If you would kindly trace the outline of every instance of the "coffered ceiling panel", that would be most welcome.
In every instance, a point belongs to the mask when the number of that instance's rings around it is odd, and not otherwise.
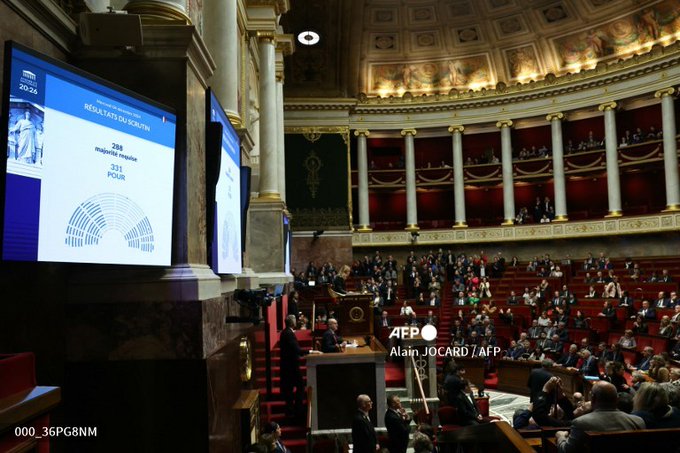
[[[307,27],[321,32],[321,49],[307,49],[298,44],[296,54],[287,59],[298,75],[306,75],[304,80],[286,80],[286,96],[318,96],[321,88],[333,86],[332,93],[353,96],[363,93],[373,96],[436,94],[459,90],[490,88],[499,83],[523,83],[544,78],[549,73],[559,75],[595,66],[599,62],[614,61],[647,51],[654,45],[667,45],[680,38],[680,0],[291,0],[292,10],[281,19],[286,32],[294,33]]]

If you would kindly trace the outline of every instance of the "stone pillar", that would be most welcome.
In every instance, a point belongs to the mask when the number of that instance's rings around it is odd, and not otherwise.
[[[604,112],[605,130],[606,165],[607,177],[609,212],[606,217],[618,217],[622,215],[619,169],[618,160],[618,150],[615,111],[617,105],[616,101],[599,105],[598,109]]]
[[[514,123],[510,120],[498,121],[496,125],[501,131],[502,174],[503,188],[504,214],[504,220],[503,225],[513,225],[515,216],[513,176],[512,148],[511,139],[511,128]]]
[[[414,138],[417,132],[415,129],[405,129],[400,132],[405,140],[405,160],[406,182],[407,221],[406,231],[415,231],[419,230],[417,218],[417,206],[416,187]]]
[[[277,123],[277,157],[278,179],[278,188],[281,198],[285,204],[286,196],[285,163],[285,141],[284,118],[284,84],[285,80],[284,71],[284,57],[290,55],[294,52],[294,43],[295,39],[292,34],[277,33],[276,38],[276,56],[275,60],[276,80],[276,101]]]
[[[551,124],[552,148],[553,169],[555,202],[555,222],[568,221],[567,211],[566,188],[564,164],[563,142],[562,131],[562,120],[566,117],[562,112],[548,114],[546,118]]]
[[[285,204],[286,196],[285,165],[285,144],[284,121],[284,101],[283,90],[284,80],[283,73],[279,73],[276,78],[277,114],[277,151],[278,185],[280,196],[282,200]]]
[[[355,130],[354,134],[357,138],[357,156],[358,178],[358,194],[359,232],[368,232],[372,231],[370,226],[369,207],[368,185],[367,138],[370,133],[368,130]]]
[[[241,40],[238,24],[238,0],[204,1],[204,37],[207,45],[216,63],[216,70],[209,82],[213,91],[215,92],[234,128],[241,128],[241,120],[238,108],[238,97],[240,81],[240,64],[239,60],[240,54],[239,44]]]
[[[141,14],[143,23],[162,23],[170,21],[189,25],[191,21],[188,16],[186,6],[188,0],[129,0],[123,9],[132,14]]]
[[[464,126],[460,125],[454,125],[447,128],[452,135],[453,159],[454,198],[455,219],[454,228],[467,228],[466,218],[464,186],[464,165],[462,149],[462,134],[464,130]]]
[[[281,200],[279,188],[278,160],[277,156],[278,146],[277,123],[278,122],[275,64],[275,34],[271,32],[257,32],[260,62],[259,67],[260,121],[260,176],[259,199],[276,201]]]
[[[666,192],[667,206],[664,212],[671,212],[680,211],[680,187],[678,170],[678,166],[674,101],[673,99],[677,89],[671,87],[666,89],[660,90],[655,93],[655,97],[660,98],[661,102],[663,127],[663,148],[665,175]]]

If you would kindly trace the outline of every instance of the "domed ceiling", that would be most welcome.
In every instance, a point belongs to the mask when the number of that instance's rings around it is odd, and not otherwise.
[[[362,93],[372,96],[445,93],[495,87],[500,82],[511,84],[543,79],[549,73],[560,75],[594,67],[599,61],[610,62],[648,51],[655,44],[664,46],[676,41],[680,34],[680,0],[341,0],[292,0],[292,10],[281,19],[286,32],[296,34],[305,29],[317,31],[321,36],[320,42],[313,46],[296,45],[296,53],[286,61],[286,97],[352,97]]]

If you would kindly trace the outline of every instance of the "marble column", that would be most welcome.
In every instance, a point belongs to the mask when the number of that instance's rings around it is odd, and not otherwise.
[[[663,133],[663,148],[665,175],[666,196],[667,202],[665,212],[673,212],[680,211],[680,185],[679,181],[675,118],[674,101],[674,96],[677,90],[671,87],[666,89],[660,90],[655,93],[655,97],[662,99],[661,100]]]
[[[551,124],[552,151],[555,206],[555,217],[553,221],[558,222],[568,220],[567,211],[566,188],[564,164],[563,139],[562,132],[562,120],[566,117],[562,112],[548,114],[546,118]]]
[[[263,200],[280,201],[277,151],[278,147],[277,120],[278,122],[275,63],[275,36],[273,32],[257,32],[260,62],[259,66],[260,122],[260,183],[258,199]]]
[[[239,44],[241,40],[238,24],[238,0],[204,1],[204,38],[217,67],[209,82],[213,91],[215,92],[232,124],[237,128],[241,127],[241,120],[238,108],[238,100],[240,69],[239,57],[240,53]]]
[[[354,134],[357,138],[357,156],[358,178],[358,203],[359,225],[357,231],[362,232],[368,232],[372,231],[370,226],[369,207],[368,185],[367,138],[370,133],[368,130],[355,130]]]
[[[455,219],[454,228],[467,228],[466,218],[464,184],[464,166],[462,144],[462,134],[464,130],[464,126],[460,125],[454,125],[447,128],[452,135],[453,168],[454,190],[454,201]]]
[[[513,176],[512,146],[511,141],[511,128],[514,123],[510,120],[498,121],[496,125],[501,131],[502,176],[504,211],[504,220],[503,225],[513,225],[515,216]]]
[[[598,109],[604,112],[606,161],[609,212],[606,217],[618,217],[622,215],[620,183],[618,157],[618,149],[616,125],[615,110],[617,106],[617,102],[609,102],[599,106]]]
[[[406,182],[407,221],[406,231],[413,231],[419,230],[417,218],[417,205],[416,186],[415,163],[415,155],[414,138],[417,132],[415,129],[405,129],[400,132],[405,140],[405,160]]]
[[[276,87],[277,105],[276,109],[277,113],[277,157],[278,179],[278,185],[280,197],[285,203],[286,197],[285,164],[285,144],[284,121],[284,99],[283,90],[284,80],[283,73],[281,73],[276,75]]]
[[[129,0],[123,9],[132,14],[141,14],[143,22],[148,23],[172,21],[185,24],[192,24],[187,14],[187,0]]]

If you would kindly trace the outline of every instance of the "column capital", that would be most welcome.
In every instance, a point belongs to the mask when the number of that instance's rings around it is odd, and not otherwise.
[[[459,133],[463,133],[465,129],[466,128],[462,125],[452,125],[450,126],[449,126],[448,130],[450,133],[454,133],[458,132]]]
[[[258,42],[269,42],[273,44],[276,44],[276,33],[272,31],[257,31],[255,34],[256,39],[257,38]]]
[[[404,129],[401,131],[401,135],[404,136],[410,135],[415,136],[417,133],[418,132],[414,129]]]
[[[285,76],[283,71],[276,71],[276,82],[281,82],[282,84],[285,80]]]
[[[508,119],[509,120],[501,120],[496,123],[496,127],[499,128],[508,127],[512,127],[513,125],[513,121]]]
[[[601,111],[613,110],[617,108],[618,106],[618,104],[614,101],[610,101],[612,102],[604,103],[598,106],[598,110]]]
[[[556,113],[551,113],[546,116],[546,120],[550,122],[556,120],[560,121],[566,119],[566,115],[564,113],[560,112],[554,112]]]
[[[361,136],[367,137],[370,135],[370,131],[366,129],[358,129],[354,131],[354,135],[358,137]]]
[[[677,91],[674,87],[670,87],[668,88],[662,89],[655,92],[654,97],[657,98],[661,98],[667,96],[673,96]]]
[[[283,56],[288,56],[292,55],[295,51],[295,38],[293,34],[276,34],[275,36],[277,51],[281,52]]]

